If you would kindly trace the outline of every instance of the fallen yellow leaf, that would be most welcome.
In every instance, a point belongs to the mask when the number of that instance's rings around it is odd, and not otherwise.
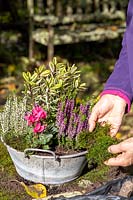
[[[29,185],[27,186],[24,182],[20,182],[16,180],[12,180],[19,183],[25,188],[26,193],[32,197],[37,199],[46,197],[47,193],[46,188],[45,186],[39,183],[40,184]]]
[[[20,182],[22,186],[23,185],[27,193],[28,194],[34,198],[38,199],[36,198],[42,198],[46,197],[46,187],[44,185],[40,184],[36,184],[28,186],[26,185],[22,182]]]

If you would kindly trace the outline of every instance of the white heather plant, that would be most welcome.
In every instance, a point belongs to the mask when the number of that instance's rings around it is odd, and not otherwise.
[[[26,121],[24,119],[24,114],[26,111],[26,103],[27,101],[25,97],[20,100],[19,98],[14,95],[8,97],[5,105],[3,110],[0,114],[0,122],[2,133],[4,135],[9,133],[14,135],[17,136],[19,134],[26,134],[27,132]]]

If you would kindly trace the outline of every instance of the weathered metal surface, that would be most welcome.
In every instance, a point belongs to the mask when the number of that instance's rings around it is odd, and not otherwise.
[[[87,162],[86,157],[86,151],[84,152],[71,155],[58,156],[54,156],[53,153],[49,153],[51,154],[47,156],[33,155],[28,156],[30,157],[26,157],[24,152],[21,152],[16,150],[5,144],[10,155],[16,168],[16,170],[20,176],[21,176],[27,180],[29,180],[35,182],[39,182],[45,184],[59,184],[63,183],[68,182],[77,178],[81,173]],[[33,149],[33,151],[37,151],[35,150]]]

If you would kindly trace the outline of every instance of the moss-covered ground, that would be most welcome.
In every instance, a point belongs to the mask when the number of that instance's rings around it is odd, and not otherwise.
[[[21,185],[17,185],[19,184],[13,181],[14,180],[21,180],[17,173],[10,157],[5,146],[4,146],[2,142],[0,142],[0,200],[19,200],[23,199],[27,200],[31,199],[25,192]]]

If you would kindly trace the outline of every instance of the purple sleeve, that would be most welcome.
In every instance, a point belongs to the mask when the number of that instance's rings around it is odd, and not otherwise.
[[[133,92],[131,87],[131,83],[129,71],[128,56],[127,52],[126,35],[127,33],[125,32],[122,43],[122,48],[120,53],[119,58],[116,63],[115,66],[114,70],[108,79],[105,85],[103,93],[104,92],[105,94],[105,91],[109,93],[107,94],[112,94],[117,95],[121,97],[123,96],[126,98],[124,98],[128,103],[128,107],[130,107],[130,103],[132,102],[133,98]],[[127,29],[130,22],[131,16],[128,14],[130,14],[128,11],[127,22]],[[121,94],[123,95],[118,95]],[[129,111],[129,108],[128,109]]]

